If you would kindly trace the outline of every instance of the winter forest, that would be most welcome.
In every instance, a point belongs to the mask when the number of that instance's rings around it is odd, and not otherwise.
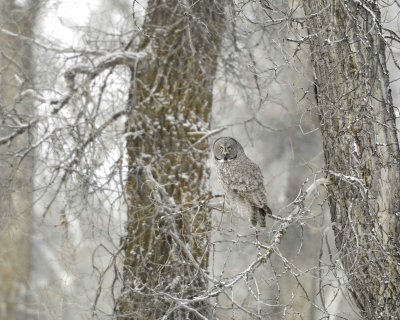
[[[400,154],[398,137],[400,96],[400,5],[398,1],[346,0],[0,0],[0,319],[14,320],[93,319],[165,320],[330,319],[400,319]],[[261,167],[271,212],[282,219],[267,218],[267,228],[253,227],[245,208],[230,206],[218,181],[212,143],[220,136],[231,136],[240,142],[249,158]]]

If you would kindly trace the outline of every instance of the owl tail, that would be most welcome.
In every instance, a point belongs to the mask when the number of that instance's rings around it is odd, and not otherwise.
[[[272,215],[272,213],[271,209],[267,206],[265,205],[263,208],[253,207],[252,208],[251,222],[253,226],[256,226],[258,222],[260,226],[261,227],[266,227],[266,215]]]

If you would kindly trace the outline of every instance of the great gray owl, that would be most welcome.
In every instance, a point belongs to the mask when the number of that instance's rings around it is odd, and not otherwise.
[[[230,205],[240,202],[247,203],[251,209],[251,222],[253,226],[257,226],[257,221],[261,227],[265,227],[266,223],[265,218],[267,214],[273,214],[267,204],[266,191],[263,182],[263,176],[258,165],[251,161],[245,154],[243,148],[239,142],[233,138],[229,137],[221,137],[214,142],[213,151],[216,162],[218,176],[224,190],[226,199]]]

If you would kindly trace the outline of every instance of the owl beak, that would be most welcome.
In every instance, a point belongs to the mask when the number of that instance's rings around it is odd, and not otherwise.
[[[228,155],[229,153],[226,149],[220,153],[224,156],[224,157]]]
[[[225,147],[224,149],[221,153],[223,157],[224,161],[227,161],[228,160],[228,156],[229,152]]]
[[[222,154],[224,161],[227,161],[228,159],[228,152],[222,152]]]

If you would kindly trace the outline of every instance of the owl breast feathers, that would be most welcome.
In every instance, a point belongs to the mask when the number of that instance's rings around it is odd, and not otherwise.
[[[238,141],[230,137],[222,137],[215,141],[213,147],[214,156],[216,161],[218,176],[224,190],[227,201],[232,205],[242,202],[247,203],[251,209],[251,222],[254,227],[258,222],[261,227],[266,227],[265,215],[272,213],[267,204],[266,190],[263,184],[263,177],[259,166],[250,160],[245,154],[243,148]]]

